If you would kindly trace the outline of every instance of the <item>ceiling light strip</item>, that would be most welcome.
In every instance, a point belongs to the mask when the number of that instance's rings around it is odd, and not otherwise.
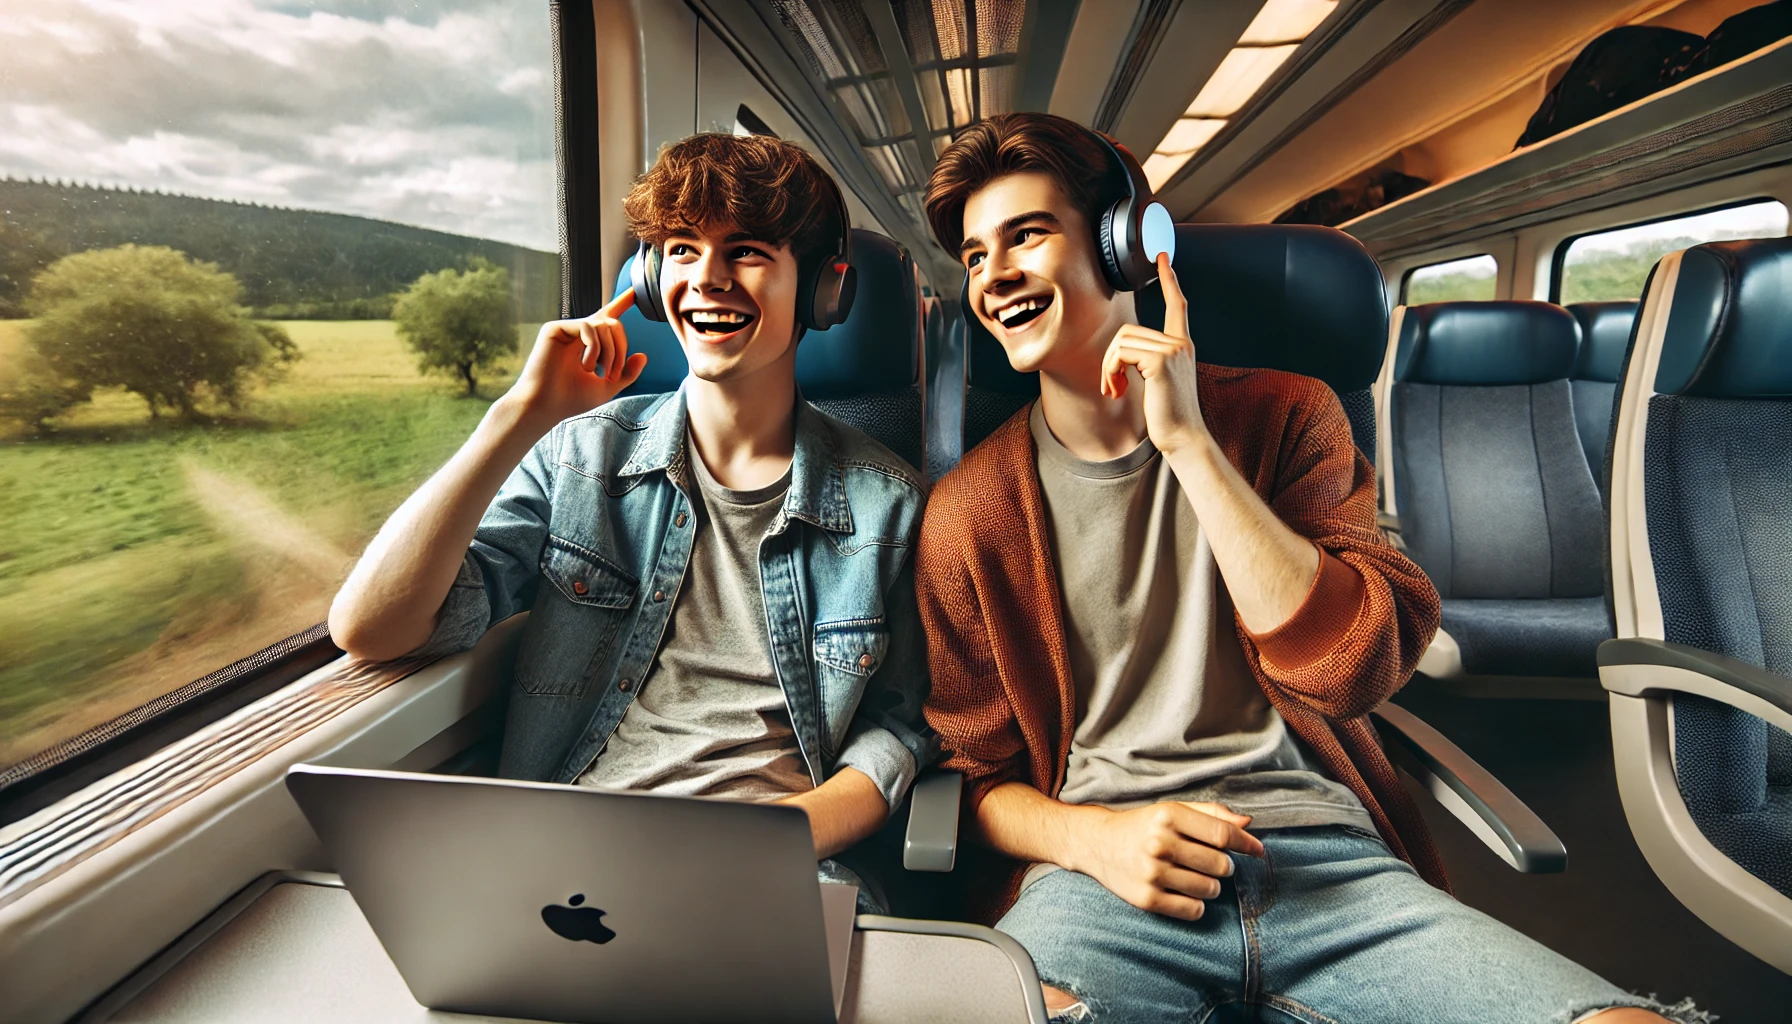
[[[1297,50],[1301,42],[1327,19],[1338,6],[1338,0],[1268,0],[1241,36],[1237,45],[1225,55],[1185,111],[1143,165],[1153,190],[1161,187],[1227,124],[1227,119],[1242,109]]]

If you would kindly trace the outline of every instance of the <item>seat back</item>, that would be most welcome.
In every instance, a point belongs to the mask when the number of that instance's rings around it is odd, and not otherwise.
[[[1393,488],[1405,546],[1445,598],[1524,599],[1594,597],[1603,594],[1601,503],[1578,438],[1568,379],[1578,356],[1579,330],[1572,315],[1561,307],[1536,301],[1442,302],[1406,308],[1396,346],[1389,404]]]
[[[1319,378],[1338,392],[1360,450],[1373,462],[1375,445],[1372,387],[1383,357],[1389,313],[1379,265],[1355,238],[1334,229],[1317,226],[1178,224],[1175,270],[1189,305],[1189,324],[1199,361],[1230,367],[1278,369]],[[967,310],[968,358],[964,437],[967,451],[1039,392],[1036,374],[1015,373],[998,343]],[[1161,291],[1153,285],[1135,294],[1139,323],[1162,330],[1164,309]]]
[[[1587,460],[1602,495],[1607,493],[1607,447],[1612,417],[1616,385],[1639,305],[1638,301],[1608,301],[1572,304],[1566,307],[1575,318],[1581,330],[1580,353],[1570,379],[1570,386],[1577,428]]]
[[[1693,646],[1792,676],[1792,238],[1710,243],[1664,257],[1651,276],[1623,371],[1612,448],[1612,584],[1618,636],[1652,638]],[[1719,851],[1784,894],[1792,890],[1792,736],[1743,711],[1702,697],[1676,693],[1672,705],[1673,765],[1682,796],[1695,824]]]
[[[921,471],[924,467],[924,326],[918,271],[907,250],[888,237],[863,229],[853,229],[853,261],[858,271],[858,289],[849,318],[828,330],[807,332],[797,346],[796,380],[804,398],[823,411],[862,430]],[[688,373],[688,362],[670,324],[651,321],[632,308],[622,318],[632,351],[646,351],[650,360],[641,377],[625,393],[636,394],[659,393],[676,389]],[[629,286],[630,259],[619,274],[616,293]]]

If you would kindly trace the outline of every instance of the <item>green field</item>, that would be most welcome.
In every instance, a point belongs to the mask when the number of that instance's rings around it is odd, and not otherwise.
[[[510,376],[481,383],[482,399],[459,398],[454,381],[421,377],[388,321],[296,322],[284,323],[303,354],[280,381],[259,389],[243,411],[201,424],[149,420],[143,401],[121,392],[101,394],[47,435],[0,434],[0,766],[11,764],[323,619],[331,596],[359,552],[389,512],[460,445]],[[22,348],[24,321],[0,321],[0,373]],[[520,325],[524,345],[534,337],[535,325]]]

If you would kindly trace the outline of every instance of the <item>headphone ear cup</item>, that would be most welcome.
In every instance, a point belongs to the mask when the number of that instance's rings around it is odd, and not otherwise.
[[[1130,225],[1132,200],[1130,196],[1116,202],[1102,215],[1098,230],[1098,244],[1103,274],[1109,285],[1117,291],[1130,291],[1136,288],[1128,273],[1127,259],[1128,253],[1126,234]]]
[[[1156,279],[1156,269],[1145,260],[1145,245],[1140,237],[1140,211],[1132,194],[1115,204],[1113,215],[1113,232],[1109,237],[1113,242],[1115,273],[1121,277],[1117,287],[1123,291],[1134,292]]]
[[[856,297],[857,281],[856,269],[837,255],[819,263],[809,275],[799,296],[798,306],[802,325],[810,330],[823,331],[846,320]]]
[[[631,284],[635,292],[636,300],[635,308],[649,321],[666,322],[668,318],[660,291],[660,276],[661,262],[659,250],[643,243],[639,247],[631,268]]]

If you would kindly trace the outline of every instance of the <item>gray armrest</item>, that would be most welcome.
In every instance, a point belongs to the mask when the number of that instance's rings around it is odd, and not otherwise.
[[[1792,680],[1743,661],[1692,647],[1653,639],[1627,638],[1603,641],[1598,650],[1601,681],[1606,690],[1638,698],[1661,690],[1686,692],[1714,699],[1750,712],[1784,728],[1792,717]]]
[[[905,869],[913,871],[950,872],[955,864],[957,830],[963,777],[960,773],[945,771],[926,771],[918,778],[911,789],[909,819],[904,843],[903,860]]]
[[[1567,854],[1563,843],[1543,821],[1498,780],[1444,736],[1411,713],[1386,702],[1371,712],[1384,738],[1384,746],[1393,761],[1410,774],[1493,851],[1522,873],[1559,873],[1566,869]]]

